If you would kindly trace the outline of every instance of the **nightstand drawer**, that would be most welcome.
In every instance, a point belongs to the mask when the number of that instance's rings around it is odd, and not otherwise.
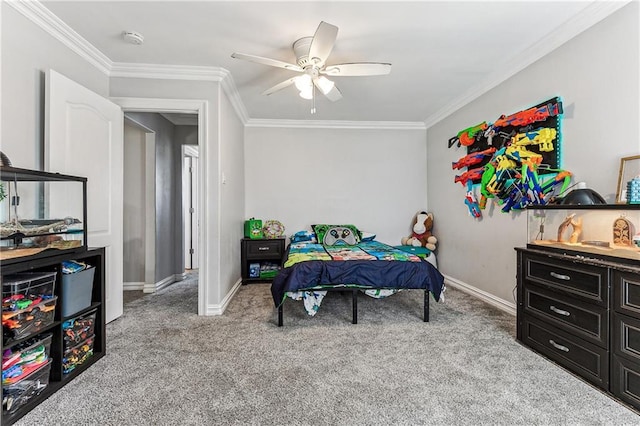
[[[525,315],[523,323],[523,343],[543,354],[553,361],[600,387],[606,389],[608,388],[609,374],[609,356],[608,351],[585,341],[536,319]]]
[[[283,240],[277,239],[279,240],[260,240],[246,241],[246,253],[247,259],[256,259],[280,257],[282,256],[284,247]]]
[[[604,348],[608,348],[608,329],[609,325],[607,309],[591,304],[587,304],[560,294],[543,289],[529,284],[524,290],[524,311],[551,323],[555,326],[579,337],[587,340]]]
[[[527,256],[525,259],[524,277],[526,280],[577,296],[586,301],[596,303],[602,306],[607,306],[608,302],[608,290],[607,269],[589,265],[582,264],[578,265],[568,261],[564,262],[559,260],[541,257],[535,257]]]
[[[614,291],[613,293],[614,301],[614,309],[618,312],[640,319],[640,275],[632,273],[616,271],[613,274],[613,279],[612,283]]]

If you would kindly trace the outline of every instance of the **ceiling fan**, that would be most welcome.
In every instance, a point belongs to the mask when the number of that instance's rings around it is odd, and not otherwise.
[[[293,43],[293,48],[296,58],[295,64],[257,56],[240,53],[233,53],[231,57],[266,65],[282,68],[302,73],[301,75],[288,79],[264,91],[263,95],[269,95],[294,84],[304,99],[314,99],[314,92],[316,88],[331,101],[337,101],[342,98],[342,94],[333,81],[329,80],[326,76],[336,77],[349,76],[366,76],[385,75],[390,73],[391,67],[390,63],[367,62],[327,65],[326,61],[334,46],[338,31],[338,27],[321,21],[313,37],[303,37]],[[314,107],[312,113],[316,111]]]

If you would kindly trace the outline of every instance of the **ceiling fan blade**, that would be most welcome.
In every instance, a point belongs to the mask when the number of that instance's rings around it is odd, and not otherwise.
[[[335,86],[334,82],[330,81],[325,77],[318,78],[314,78],[313,82],[317,89],[321,93],[326,97],[333,102],[340,100],[342,97],[340,90]]]
[[[281,61],[263,57],[234,52],[231,56],[233,58],[245,60],[265,65],[277,67],[287,69],[294,71],[302,72],[304,70],[297,65],[288,63]]]
[[[295,77],[288,79],[266,90],[261,94],[263,95],[269,95],[275,92],[285,88],[295,83]]]
[[[316,63],[319,67],[325,62],[333,48],[338,32],[338,27],[335,26],[322,21],[319,25],[312,39],[308,56],[311,63]]]
[[[335,85],[329,92],[324,95],[330,100],[330,101],[335,102],[343,98],[340,90]]]
[[[386,63],[362,62],[364,63],[350,63],[331,65],[325,67],[320,73],[332,76],[366,76],[385,75],[390,73],[392,64]]]

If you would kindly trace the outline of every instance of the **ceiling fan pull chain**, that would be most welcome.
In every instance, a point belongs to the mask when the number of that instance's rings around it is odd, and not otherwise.
[[[311,114],[315,114],[316,112],[315,102],[316,100],[316,91],[315,84],[313,84],[312,87],[312,105]]]

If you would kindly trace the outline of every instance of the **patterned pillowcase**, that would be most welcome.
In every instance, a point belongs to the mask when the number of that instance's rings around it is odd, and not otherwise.
[[[316,234],[319,242],[325,245],[331,245],[340,244],[353,245],[358,244],[361,240],[361,232],[353,225],[339,225],[318,224],[314,225],[311,225]]]
[[[291,236],[290,241],[291,243],[306,242],[316,243],[317,242],[317,238],[315,233],[311,231],[300,231],[295,234]]]
[[[376,234],[365,232],[361,232],[361,242],[365,242],[374,241],[376,237]]]

